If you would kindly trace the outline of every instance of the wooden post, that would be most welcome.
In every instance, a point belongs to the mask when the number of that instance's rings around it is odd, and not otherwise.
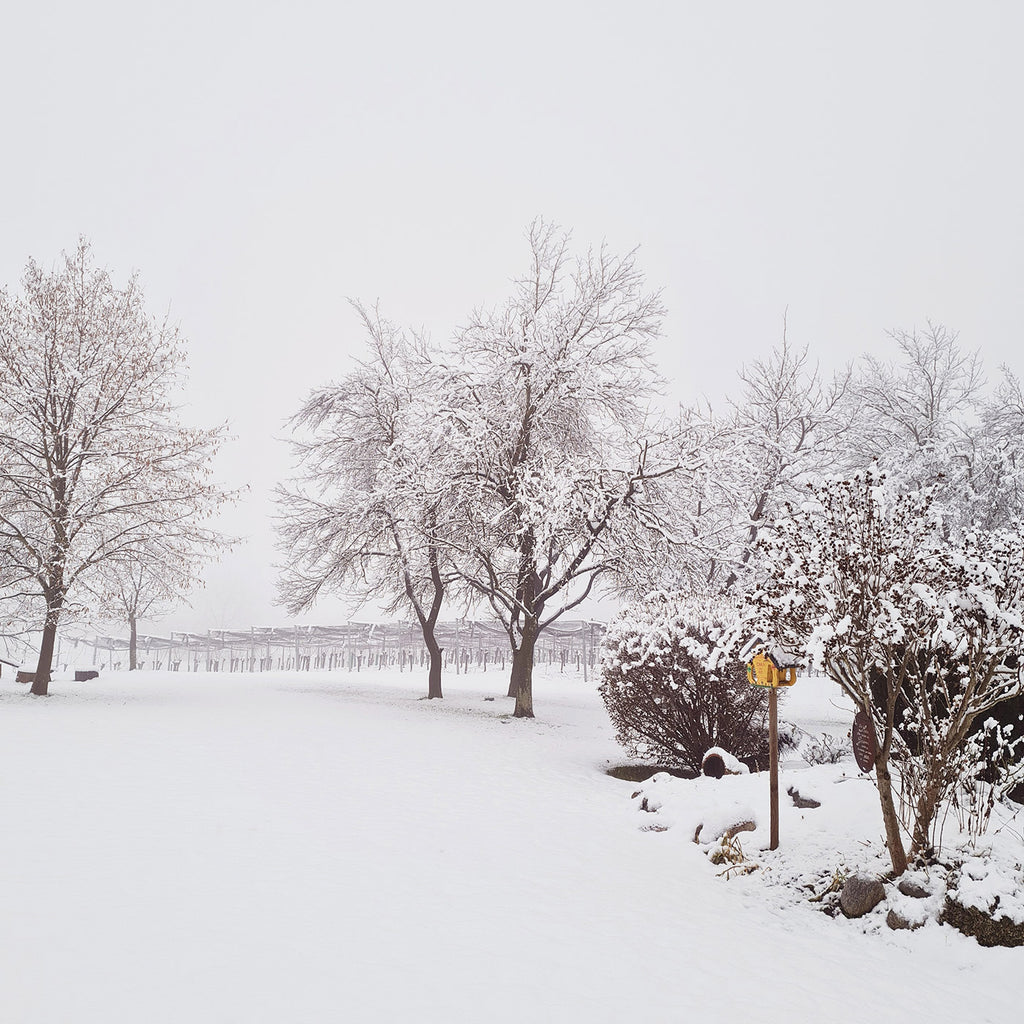
[[[587,660],[588,656],[587,641],[587,637],[588,627],[586,622],[581,626],[581,648],[583,671],[583,679],[585,683],[588,681],[588,670]]]
[[[771,686],[769,693],[769,728],[770,764],[770,850],[776,850],[779,845],[779,790],[778,767],[778,718],[777,714],[778,692],[776,686]]]

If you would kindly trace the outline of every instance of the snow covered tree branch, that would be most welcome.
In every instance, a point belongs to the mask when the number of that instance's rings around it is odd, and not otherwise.
[[[182,426],[171,400],[184,366],[184,346],[176,328],[149,317],[136,276],[123,288],[116,288],[105,270],[94,267],[90,247],[85,241],[51,273],[29,261],[19,294],[0,292],[0,364],[7,384],[0,394],[0,543],[10,555],[5,571],[43,598],[46,610],[33,693],[46,694],[57,627],[76,589],[96,577],[97,566],[124,560],[156,536],[187,538],[197,548],[217,547],[222,538],[201,525],[228,496],[210,478],[210,463],[224,437],[224,429],[202,430]]]
[[[680,470],[680,453],[652,423],[647,402],[658,384],[649,360],[649,345],[659,332],[663,311],[658,295],[647,292],[633,253],[616,257],[605,248],[579,256],[570,255],[568,236],[539,220],[529,230],[531,272],[516,283],[512,297],[496,311],[475,313],[453,344],[464,380],[465,428],[457,510],[461,519],[454,530],[457,567],[468,590],[489,603],[507,631],[513,655],[509,694],[516,697],[516,717],[533,717],[532,676],[535,644],[542,630],[621,570],[631,535],[651,528],[661,517],[648,492],[652,482]]]
[[[387,612],[410,611],[420,626],[429,656],[428,697],[442,697],[441,650],[434,633],[453,574],[446,537],[451,517],[451,432],[458,427],[447,399],[452,377],[421,338],[409,338],[374,311],[354,303],[367,334],[370,352],[366,360],[338,382],[313,391],[292,421],[298,436],[293,445],[299,469],[295,481],[278,489],[278,544],[286,559],[279,581],[279,600],[293,613],[310,608],[322,592],[337,592],[379,602]]]
[[[1024,541],[1019,530],[967,530],[950,535],[940,508],[929,491],[902,492],[869,471],[849,479],[830,481],[810,489],[809,501],[799,508],[788,507],[771,537],[761,545],[763,577],[750,599],[748,630],[807,653],[871,719],[877,740],[876,780],[893,871],[900,874],[908,865],[894,796],[892,766],[899,768],[899,782],[915,794],[907,821],[913,858],[925,848],[937,807],[966,769],[956,760],[974,723],[989,710],[1020,691],[1019,657],[1024,637]]]

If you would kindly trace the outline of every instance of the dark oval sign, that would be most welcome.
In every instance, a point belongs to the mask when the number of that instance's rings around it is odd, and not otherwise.
[[[852,733],[852,743],[856,762],[860,770],[865,773],[871,771],[874,766],[877,753],[874,730],[871,720],[867,713],[862,710],[855,715]]]

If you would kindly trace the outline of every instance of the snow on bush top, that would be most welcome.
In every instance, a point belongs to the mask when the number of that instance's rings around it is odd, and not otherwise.
[[[739,613],[735,604],[724,600],[702,599],[657,590],[642,600],[624,608],[609,625],[602,643],[602,663],[610,668],[624,669],[671,660],[674,645],[679,645],[691,656],[713,668],[721,648],[715,641],[725,639],[727,628],[737,622]],[[712,641],[710,645],[693,636],[694,631],[705,635]]]

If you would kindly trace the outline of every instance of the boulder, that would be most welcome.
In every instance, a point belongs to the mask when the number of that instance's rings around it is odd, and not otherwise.
[[[915,930],[923,926],[925,920],[914,920],[909,917],[897,909],[890,909],[886,918],[886,922],[889,928],[893,930]]]
[[[840,905],[843,912],[848,918],[858,918],[867,914],[885,899],[885,891],[882,882],[876,878],[862,875],[852,875],[845,881],[840,896]]]
[[[929,891],[922,885],[918,882],[911,878],[902,878],[898,885],[899,892],[908,897],[916,899],[924,899],[931,895]]]

